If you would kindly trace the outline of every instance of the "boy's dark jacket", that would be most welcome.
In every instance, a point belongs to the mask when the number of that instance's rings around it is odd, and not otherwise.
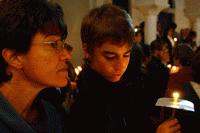
[[[145,110],[144,104],[141,102],[143,98],[141,94],[135,89],[142,89],[140,88],[135,88],[132,82],[123,81],[123,80],[116,83],[113,83],[106,80],[99,74],[93,70],[89,67],[86,67],[79,76],[78,83],[78,87],[80,94],[77,100],[71,109],[71,127],[72,133],[79,133],[83,132],[92,133],[126,133],[138,131],[138,130],[143,133],[147,132],[151,132],[149,128],[150,125],[147,116],[147,110]],[[140,99],[138,99],[140,94]]]

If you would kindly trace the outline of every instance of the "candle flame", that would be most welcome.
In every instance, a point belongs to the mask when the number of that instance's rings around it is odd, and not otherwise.
[[[172,39],[176,42],[178,41],[178,38],[177,39],[176,37]]]
[[[178,72],[180,68],[177,66],[172,66],[170,70],[171,75],[173,73],[177,73]]]
[[[138,28],[135,28],[134,31],[137,32],[138,30]]]
[[[82,67],[81,66],[77,66],[77,69],[80,71],[82,71]]]
[[[179,93],[177,92],[173,92],[173,104],[176,105],[178,101],[179,97]]]
[[[82,71],[82,67],[81,66],[77,66],[75,69],[75,70],[76,75],[80,75],[78,74]]]
[[[172,66],[173,65],[169,64],[167,66],[170,70]]]
[[[178,92],[173,92],[173,97],[174,99],[178,99],[180,95],[179,94]]]

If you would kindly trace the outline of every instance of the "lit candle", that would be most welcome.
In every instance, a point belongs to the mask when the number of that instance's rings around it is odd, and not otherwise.
[[[173,73],[177,73],[179,71],[179,67],[177,66],[172,66],[170,70],[171,75]]]
[[[173,65],[169,64],[167,66],[170,70],[172,66]]]
[[[178,103],[179,97],[180,96],[178,92],[173,92],[173,104],[176,105]],[[174,118],[175,116],[176,109],[174,108],[172,109],[172,113],[171,117]]]
[[[138,30],[138,28],[135,28],[134,31],[137,32]]]
[[[77,66],[77,69],[80,71],[78,72],[82,71],[82,67],[81,66]]]
[[[79,71],[76,67],[75,70],[76,75],[80,74],[79,73]]]
[[[173,92],[173,100],[176,104],[178,101],[179,97],[179,93],[177,92]]]
[[[174,37],[173,39],[176,43],[178,40],[178,38]]]
[[[81,66],[77,66],[75,69],[75,70],[76,75],[80,75],[78,74],[82,71],[82,67]]]

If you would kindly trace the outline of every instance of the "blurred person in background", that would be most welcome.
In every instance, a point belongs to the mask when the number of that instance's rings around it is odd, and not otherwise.
[[[192,61],[192,80],[188,82],[183,85],[183,94],[182,98],[190,101],[195,104],[194,105],[195,112],[191,112],[183,111],[177,112],[177,116],[176,116],[179,120],[182,127],[182,129],[183,133],[185,133],[198,132],[199,128],[200,116],[200,68],[200,52],[198,52],[194,57]]]
[[[184,28],[180,30],[180,36],[179,43],[186,43],[186,38],[188,37],[190,30],[189,28]]]
[[[196,43],[197,35],[195,31],[190,31],[186,39],[185,44],[190,46],[194,52],[197,50],[197,44]]]
[[[178,68],[177,72],[173,73],[170,74],[170,78],[168,84],[166,95],[166,96],[171,97],[173,92],[176,91],[178,91],[179,92],[181,96],[183,96],[182,92],[184,83],[188,82],[188,81],[192,80],[192,70],[191,65],[194,54],[195,54],[190,46],[183,44],[178,44],[174,49],[173,55],[174,63],[174,64],[176,68],[177,70]]]
[[[167,63],[173,64],[173,49],[176,45],[178,43],[174,40],[175,30],[177,26],[176,23],[171,22],[173,23],[169,24],[169,25],[164,32],[162,39],[163,40],[167,43],[168,50],[170,58],[169,62]]]
[[[155,107],[155,104],[158,98],[163,97],[167,88],[167,84],[169,79],[169,68],[167,67],[167,63],[169,60],[169,56],[168,47],[165,41],[161,40],[156,40],[151,43],[151,50],[152,56],[150,61],[147,65],[147,76],[146,90],[148,93],[148,97],[149,97],[148,101],[150,104],[150,115],[154,124],[155,123],[157,123],[153,121],[157,121],[160,117],[160,107]],[[156,124],[154,125],[157,126]]]

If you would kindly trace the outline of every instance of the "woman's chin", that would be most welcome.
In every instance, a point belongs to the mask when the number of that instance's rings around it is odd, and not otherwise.
[[[59,87],[59,88],[67,86],[69,84],[68,80],[65,80],[57,82],[54,86]]]

